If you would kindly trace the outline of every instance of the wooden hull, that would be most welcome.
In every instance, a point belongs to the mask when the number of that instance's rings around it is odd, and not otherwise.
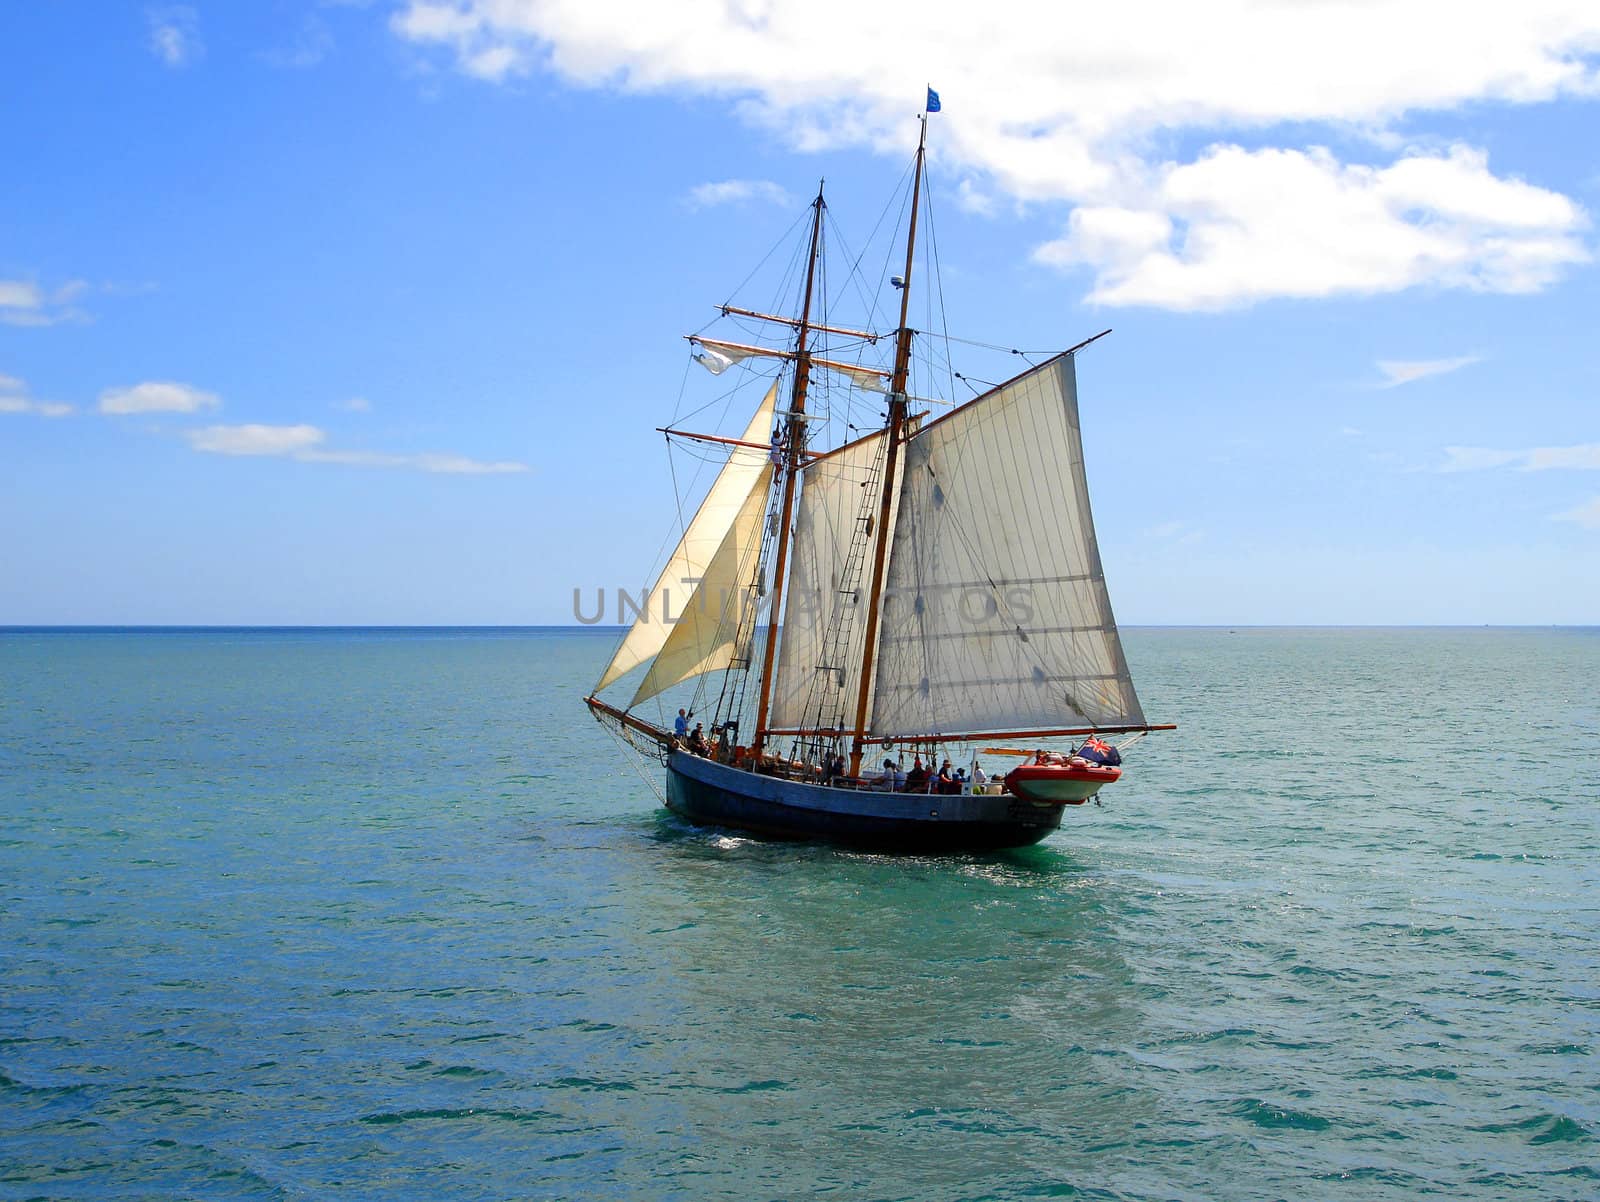
[[[1015,796],[972,796],[890,793],[837,789],[760,775],[676,750],[667,762],[667,806],[691,822],[735,828],[771,838],[832,842],[886,851],[984,851],[1033,845],[1059,827],[1064,807],[1058,802],[1038,802]]]
[[[1062,804],[1082,804],[1097,793],[1104,785],[1115,782],[1121,775],[1119,768],[1094,765],[1086,767],[1072,767],[1060,765],[1024,765],[1013,770],[1005,778],[1007,787],[1015,794],[1032,800]]]

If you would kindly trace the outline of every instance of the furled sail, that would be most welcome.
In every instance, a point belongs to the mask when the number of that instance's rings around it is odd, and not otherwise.
[[[899,509],[886,579],[871,730],[878,735],[1043,730],[1088,726],[1142,725],[1144,721],[1116,629],[1094,533],[1082,453],[1073,358],[1064,354],[925,426],[906,443]]]
[[[773,684],[769,726],[782,731],[814,726],[831,727],[854,710],[859,684],[868,590],[867,578],[878,530],[862,541],[864,518],[877,519],[885,435],[880,432],[846,445],[804,467],[792,547],[778,663]]]
[[[696,586],[632,699],[630,708],[688,678],[729,666],[742,654],[747,656],[754,625],[747,608],[757,602],[755,573],[762,541],[763,515],[768,502],[774,468],[762,468]],[[746,647],[739,647],[741,631]]]
[[[593,690],[601,690],[660,651],[674,629],[665,612],[672,595],[685,596],[696,578],[702,577],[749,496],[753,484],[767,467],[767,452],[736,446],[646,598],[644,607]],[[758,407],[741,441],[768,445],[778,391],[776,380]]]
[[[751,358],[773,358],[793,361],[797,355],[794,351],[737,343],[690,334],[687,338],[691,345],[702,348],[692,355],[714,375],[721,375],[728,367]],[[840,374],[858,387],[869,391],[886,392],[890,373],[878,368],[860,364],[850,364],[815,356],[807,356],[811,367],[821,367]]]

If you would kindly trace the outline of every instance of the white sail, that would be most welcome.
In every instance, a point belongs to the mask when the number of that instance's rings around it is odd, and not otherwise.
[[[797,357],[794,351],[737,343],[690,334],[687,341],[704,349],[692,356],[715,375],[720,375],[728,367],[751,358],[772,358],[792,361]],[[867,391],[886,392],[891,373],[881,369],[861,364],[849,364],[809,355],[808,362],[813,368],[821,367],[842,375],[858,387]]]
[[[593,690],[600,691],[659,652],[674,628],[665,611],[673,598],[685,599],[695,580],[702,576],[751,491],[752,484],[768,465],[768,452],[736,446],[645,600],[643,608]],[[741,441],[768,445],[779,386],[774,382],[756,411]]]
[[[755,574],[762,540],[763,517],[771,487],[773,467],[762,468],[696,586],[637,690],[629,708],[691,677],[729,666],[740,653],[747,656],[754,627],[753,615],[748,611],[756,600]],[[744,647],[739,647],[742,630]]]
[[[858,693],[870,572],[878,531],[861,541],[864,516],[876,525],[880,503],[884,435],[880,432],[849,444],[805,466],[792,546],[778,661],[767,725],[780,730],[833,725],[853,718]]]
[[[1073,358],[1069,354],[1040,366],[923,428],[906,443],[899,512],[887,571],[871,730],[879,735],[1042,730],[1089,726],[1140,725],[1145,721],[1130,678],[1107,593],[1092,521],[1080,437]]]

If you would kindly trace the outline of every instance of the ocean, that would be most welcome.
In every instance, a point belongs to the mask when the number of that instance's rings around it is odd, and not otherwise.
[[[1127,629],[1124,644],[1149,718],[1181,725],[1131,748],[1124,778],[1035,849],[976,857],[900,858],[758,841],[681,824],[581,705],[615,636],[571,629],[0,631],[0,1199],[1132,1199],[1597,1199],[1600,1180],[1600,629]]]

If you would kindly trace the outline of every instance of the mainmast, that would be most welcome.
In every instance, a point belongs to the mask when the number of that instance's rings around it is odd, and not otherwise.
[[[787,576],[790,525],[792,520],[796,483],[804,456],[805,407],[811,363],[807,345],[811,329],[810,320],[824,204],[821,184],[813,205],[814,213],[802,310],[797,326],[794,383],[787,428],[784,483],[780,523],[777,536],[778,548],[768,618],[768,628],[761,676],[756,728],[751,748],[758,757],[767,731],[779,621]]]
[[[901,285],[902,299],[893,372],[891,378],[885,467],[874,552],[862,660],[850,756],[849,772],[852,777],[859,776],[863,753],[870,691],[873,681],[882,594],[889,539],[889,522],[894,494],[901,436],[907,411],[907,392],[912,336],[908,318],[919,200],[924,166],[927,119],[924,114],[917,152],[904,272]]]

